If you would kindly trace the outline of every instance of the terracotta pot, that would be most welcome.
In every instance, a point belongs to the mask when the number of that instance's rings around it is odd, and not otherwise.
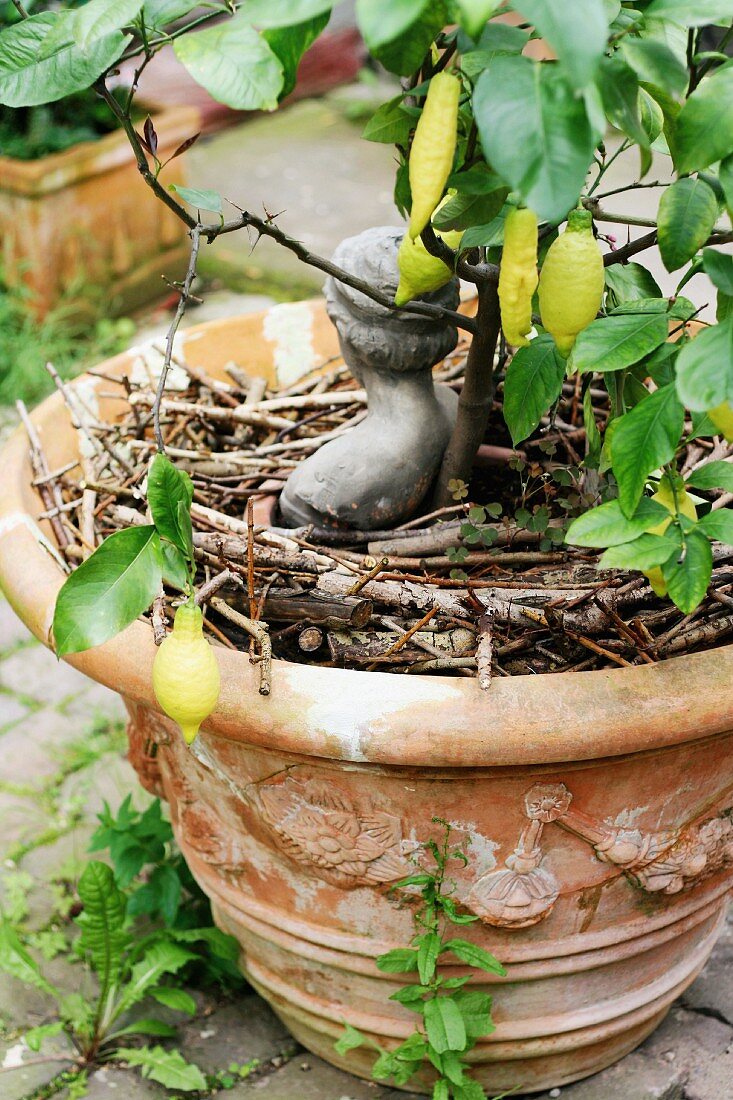
[[[118,131],[34,161],[23,161],[0,156],[0,233],[3,239],[2,263],[5,277],[11,284],[25,283],[33,292],[31,304],[38,317],[45,315],[62,297],[65,303],[78,285],[111,287],[111,307],[119,314],[161,295],[166,288],[161,277],[181,278],[191,246],[184,227],[174,213],[163,206],[141,178],[125,134]],[[152,118],[159,137],[159,157],[163,160],[198,129],[199,113],[192,107],[155,110]],[[162,178],[166,185],[184,183],[182,160],[176,158],[164,170]]]
[[[138,621],[112,642],[71,659],[72,665],[122,693],[130,712],[130,754],[145,787],[168,798],[179,842],[222,927],[239,937],[245,974],[306,1047],[365,1077],[372,1055],[360,1050],[338,1059],[332,1048],[345,1020],[389,1045],[408,1035],[416,1018],[387,997],[400,982],[376,969],[376,955],[407,943],[412,933],[411,912],[387,888],[407,871],[413,843],[435,836],[434,813],[447,818],[468,846],[469,864],[457,877],[456,896],[480,920],[462,932],[495,953],[508,966],[505,980],[474,974],[470,982],[493,993],[497,1031],[471,1054],[476,1074],[489,1091],[546,1089],[595,1072],[631,1050],[656,1026],[708,957],[720,927],[733,865],[733,646],[644,666],[584,673],[499,679],[483,694],[474,680],[403,676],[274,663],[272,695],[257,694],[258,675],[245,654],[217,648],[223,685],[220,703],[190,752],[156,705],[151,688],[152,632]],[[186,332],[183,349],[190,363],[219,375],[229,360],[284,383],[336,353],[336,341],[320,305],[279,305],[264,315],[214,322]],[[25,436],[19,431],[5,448],[0,496],[0,579],[15,609],[38,637],[47,640],[56,591],[63,580],[31,481]],[[76,442],[58,396],[53,396],[33,416],[53,469],[75,454]],[[105,374],[132,370],[133,352],[105,364]],[[99,397],[105,417],[115,413],[114,401]],[[82,379],[87,403],[98,380]]]

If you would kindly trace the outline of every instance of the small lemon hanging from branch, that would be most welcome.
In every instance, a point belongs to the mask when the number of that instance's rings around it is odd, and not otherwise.
[[[408,234],[414,240],[426,226],[443,195],[453,164],[457,133],[458,111],[461,88],[461,80],[456,76],[446,72],[439,72],[431,79],[422,113],[416,127],[409,158],[409,179],[412,196],[412,203]]]
[[[220,675],[218,665],[212,647],[203,636],[203,616],[200,608],[191,601],[179,606],[175,614],[173,630],[164,640],[157,651],[153,667],[153,684],[156,697],[164,713],[177,722],[187,743],[192,744],[201,724],[215,708],[220,693]]]

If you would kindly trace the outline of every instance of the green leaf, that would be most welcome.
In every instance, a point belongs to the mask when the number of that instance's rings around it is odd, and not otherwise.
[[[417,970],[418,966],[417,955],[417,951],[411,948],[398,948],[379,956],[376,961],[378,969],[387,973],[406,973]]]
[[[406,28],[394,38],[390,38],[378,46],[367,39],[367,43],[375,60],[391,72],[405,76],[409,75],[420,67],[434,39],[448,21],[449,12],[445,0],[432,0],[426,3],[409,0],[398,0],[397,4],[389,0],[361,0],[356,12],[365,23],[369,19],[370,33],[381,37],[378,15],[378,9],[389,10],[392,18],[397,18],[409,8],[414,12],[420,7],[420,12]]]
[[[11,924],[4,920],[0,924],[0,971],[22,982],[24,986],[34,988],[54,997],[58,996],[58,992],[43,976],[37,963],[24,947]]]
[[[150,606],[158,592],[162,578],[162,558],[159,538],[155,527],[146,525],[127,528],[110,535],[66,580],[57,597],[53,623],[53,633],[56,651],[59,656],[82,651],[104,643],[122,631]]]
[[[611,305],[615,305],[636,300],[657,297],[661,297],[661,290],[650,272],[638,263],[631,262],[627,264],[612,264],[606,267],[605,272],[606,288],[613,298]]]
[[[491,247],[497,247],[503,243],[506,216],[511,207],[507,204],[492,221],[487,224],[474,226],[464,232],[460,242],[460,251],[464,252],[478,246]]]
[[[130,37],[116,32],[94,43],[87,52],[82,52],[72,37],[74,13],[68,12],[59,13],[43,12],[4,29],[0,34],[0,101],[4,106],[19,107],[53,102],[71,94],[89,88],[96,79],[120,57]],[[49,34],[53,34],[53,44],[47,53],[41,53]]]
[[[169,986],[160,986],[160,987],[149,990],[150,995],[159,1003],[173,1010],[185,1013],[192,1016],[196,1014],[197,1008],[196,1002],[192,995],[180,988]]]
[[[708,462],[689,475],[686,480],[687,486],[704,490],[708,489],[719,488],[727,492],[733,492],[733,464],[723,460]]]
[[[642,400],[629,412],[619,419],[611,443],[611,455],[613,471],[618,482],[621,506],[626,516],[633,516],[641,499],[648,474],[672,460],[683,430],[684,410],[677,396],[675,386],[671,384],[659,389]]]
[[[426,1031],[430,1045],[439,1053],[451,1050],[461,1051],[465,1049],[467,1040],[466,1028],[458,1005],[453,996],[437,996],[425,1002],[424,1014]]]
[[[161,548],[163,561],[162,566],[162,572],[165,583],[181,591],[186,591],[189,584],[189,574],[186,559],[182,553],[175,546],[168,542],[161,542]]]
[[[299,64],[304,54],[327,26],[330,16],[330,10],[294,26],[276,28],[264,31],[262,36],[281,64],[284,71],[284,81],[278,96],[279,103],[292,92],[296,84]]]
[[[631,366],[665,342],[668,334],[668,322],[665,314],[634,313],[615,315],[595,320],[579,334],[572,352],[572,366],[579,372],[593,371],[598,372],[616,371]]]
[[[686,614],[690,613],[697,607],[704,597],[710,582],[712,570],[712,551],[709,539],[700,530],[693,530],[683,535],[683,555],[680,561],[676,556],[663,566],[662,571],[669,595],[678,608]]]
[[[485,193],[460,192],[448,199],[433,216],[432,222],[435,228],[441,230],[456,230],[467,229],[493,220],[502,208],[509,191],[496,176],[498,187],[493,192]]]
[[[424,984],[430,983],[435,974],[437,960],[441,950],[441,940],[436,932],[427,932],[418,938],[417,962],[420,981]]]
[[[640,110],[639,84],[637,76],[633,69],[617,56],[603,58],[598,73],[598,86],[607,118],[618,129],[633,141],[642,146],[648,146],[649,140],[641,121]]]
[[[188,188],[174,184],[170,184],[170,189],[179,195],[184,201],[200,210],[204,210],[222,214],[223,204],[222,196],[217,192],[212,190]]]
[[[168,1024],[153,1018],[142,1018],[131,1023],[125,1027],[116,1031],[115,1036],[116,1039],[124,1035],[145,1035],[164,1038],[175,1038],[177,1034],[176,1028]]]
[[[483,948],[463,939],[456,938],[445,942],[442,951],[450,951],[461,961],[472,967],[503,976],[507,973],[501,963],[489,952]]]
[[[730,20],[733,16],[730,0],[654,0],[646,12],[646,19],[666,20],[688,27],[704,26],[707,24]]]
[[[668,271],[675,271],[691,259],[707,240],[714,226],[718,212],[718,203],[712,188],[701,179],[687,177],[676,181],[664,191],[659,203],[658,218],[658,242],[663,261]]]
[[[158,939],[148,948],[142,958],[133,965],[115,1009],[115,1017],[121,1015],[145,997],[149,990],[157,985],[162,975],[177,972],[188,962],[195,958],[195,954],[176,944],[165,939]]]
[[[186,34],[176,39],[174,45],[175,54],[194,79],[218,101],[237,110],[273,110],[277,105],[279,95],[284,83],[283,66],[264,38],[238,13],[225,21],[207,29]]]
[[[705,78],[685,103],[676,120],[674,131],[672,152],[678,172],[685,173],[701,169],[733,153],[733,112],[730,108],[733,97],[733,68],[730,64],[714,71],[712,75]]]
[[[473,108],[484,154],[490,164],[541,218],[558,223],[576,203],[592,158],[595,138],[582,97],[578,97],[558,67],[534,62],[525,57],[496,56],[477,82],[473,96]]]
[[[167,1088],[185,1091],[207,1090],[207,1082],[199,1067],[192,1063],[187,1063],[178,1050],[167,1051],[159,1046],[149,1048],[118,1048],[110,1057],[118,1061],[123,1061],[129,1065],[141,1067],[143,1077],[158,1082]]]
[[[197,0],[145,0],[142,10],[142,15],[145,25],[148,29],[160,30],[168,24],[174,22],[193,11],[198,5]]]
[[[345,1028],[343,1033],[339,1039],[335,1042],[334,1047],[337,1053],[343,1055],[349,1053],[351,1050],[356,1049],[365,1044],[366,1040],[365,1036],[355,1028],[349,1024],[345,1024]]]
[[[369,49],[373,50],[392,42],[410,28],[421,15],[428,4],[428,0],[357,0],[356,11],[359,28]]]
[[[634,515],[630,518],[625,515],[618,500],[610,501],[592,509],[577,518],[570,524],[566,536],[567,544],[588,547],[608,547],[627,543],[669,517],[669,511],[662,505],[645,496],[640,501]]]
[[[332,8],[340,0],[243,0],[238,9],[241,16],[262,29],[290,27],[330,12]]]
[[[720,252],[713,248],[704,248],[702,254],[703,266],[706,273],[717,288],[726,295],[733,295],[733,256]]]
[[[450,1100],[449,1084],[444,1080],[437,1080],[433,1087],[432,1100]]]
[[[402,96],[398,96],[381,105],[367,123],[361,137],[367,140],[391,144],[407,144],[415,120],[405,110]]]
[[[733,398],[733,316],[729,316],[719,324],[710,326],[684,345],[677,358],[677,389],[679,397],[686,407],[694,411],[708,411]]]
[[[474,1042],[489,1035],[495,1030],[491,1017],[491,1010],[492,1000],[489,995],[477,990],[464,989],[456,993],[454,997],[462,1016],[469,1041]],[[506,973],[503,968],[499,971],[493,971],[502,975]]]
[[[549,334],[543,333],[530,342],[528,346],[517,350],[508,368],[504,385],[504,416],[515,446],[531,434],[560,394],[565,374],[566,364],[557,351],[554,340]]]
[[[698,521],[697,528],[710,538],[733,547],[733,510],[729,508],[722,508],[717,510],[709,512]]]
[[[472,39],[477,39],[487,21],[494,13],[500,5],[501,0],[455,0],[458,11],[458,19],[461,26]]]
[[[193,497],[193,484],[189,475],[176,467],[166,455],[158,453],[153,459],[149,469],[147,487],[147,497],[153,521],[160,536],[171,541],[185,556],[191,556],[192,532],[190,508]],[[179,509],[179,504],[183,504],[183,509]]]
[[[78,882],[78,892],[84,910],[74,919],[81,929],[80,948],[89,957],[102,987],[106,988],[115,983],[120,973],[124,954],[130,943],[130,936],[125,929],[126,909],[126,896],[116,885],[111,867],[97,861],[91,861],[86,867]]]
[[[627,63],[633,67],[641,81],[661,89],[673,97],[682,96],[686,90],[688,81],[687,70],[675,53],[663,42],[650,38],[631,37],[627,35],[620,43],[620,49]]]
[[[643,571],[664,564],[674,554],[680,551],[680,541],[670,537],[646,533],[633,540],[607,549],[600,559],[599,569],[635,569]]]
[[[48,1024],[40,1025],[29,1030],[24,1033],[23,1039],[28,1049],[34,1052],[38,1052],[41,1048],[44,1041],[48,1038],[58,1035],[63,1029],[63,1021],[59,1020]]]
[[[608,35],[608,25],[603,0],[573,0],[571,15],[564,3],[553,0],[517,0],[512,6],[526,17],[556,53],[569,80],[580,91],[593,80],[605,48]]]
[[[143,0],[89,0],[84,5],[74,11],[73,26],[73,34],[75,42],[85,52],[95,43],[116,31],[129,27],[142,7]]]

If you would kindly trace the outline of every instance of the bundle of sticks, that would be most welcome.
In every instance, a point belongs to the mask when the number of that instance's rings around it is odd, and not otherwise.
[[[485,690],[494,676],[564,672],[655,662],[674,655],[715,646],[733,634],[733,550],[716,546],[712,583],[703,603],[685,616],[670,601],[658,599],[640,574],[598,572],[594,552],[549,545],[543,534],[518,526],[510,514],[482,526],[491,530],[488,548],[474,549],[465,544],[467,501],[428,513],[393,530],[369,533],[313,527],[285,530],[277,522],[276,495],[297,463],[329,440],[351,429],[366,415],[366,398],[338,359],[325,362],[290,388],[270,392],[261,378],[251,378],[233,362],[218,380],[175,357],[160,415],[167,455],[193,478],[194,547],[198,566],[198,594],[212,642],[249,650],[260,666],[261,692],[269,692],[273,658],[404,674],[438,673],[477,678]],[[19,408],[28,430],[35,481],[61,555],[70,570],[87,558],[107,535],[128,525],[148,522],[144,488],[149,459],[155,454],[151,411],[164,352],[149,347],[122,380],[94,370],[94,385],[69,386],[48,366],[80,438],[80,459],[52,472],[25,408]],[[551,485],[558,454],[579,467],[585,441],[579,388],[571,382],[537,436],[523,445],[524,466],[539,487]],[[505,463],[508,452],[497,446],[483,448],[497,494],[507,501],[520,480]],[[462,344],[435,372],[436,385],[460,387],[466,347]],[[149,617],[158,642],[180,592],[162,591]],[[687,449],[686,468],[729,453],[719,442],[698,440]],[[126,410],[109,423],[99,417],[99,397],[126,398]],[[605,393],[590,391],[599,421],[608,415]],[[459,571],[454,552],[462,547]]]

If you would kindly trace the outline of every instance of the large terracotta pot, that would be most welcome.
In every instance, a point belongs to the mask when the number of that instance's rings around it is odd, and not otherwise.
[[[434,813],[448,819],[468,846],[469,865],[457,875],[457,898],[480,919],[464,931],[507,964],[506,979],[474,975],[470,981],[494,994],[496,1032],[472,1052],[476,1074],[488,1089],[541,1090],[593,1073],[628,1052],[650,1032],[704,964],[719,931],[733,866],[733,646],[640,667],[572,674],[497,679],[486,694],[472,680],[402,676],[274,663],[272,695],[260,697],[257,673],[245,654],[217,648],[223,683],[220,704],[190,751],[156,706],[151,686],[152,632],[138,621],[112,642],[71,659],[72,665],[122,693],[130,712],[131,757],[146,788],[168,799],[179,841],[196,877],[212,900],[217,921],[241,941],[243,971],[303,1044],[330,1060],[367,1077],[372,1055],[360,1050],[338,1059],[332,1048],[345,1020],[389,1045],[409,1034],[415,1017],[387,997],[401,982],[376,970],[375,956],[408,942],[412,932],[410,908],[387,889],[407,871],[413,844],[435,834]],[[336,340],[320,306],[301,304],[191,329],[183,342],[188,361],[217,375],[230,360],[284,383],[336,352]],[[36,635],[47,641],[55,595],[62,581],[47,529],[35,522],[42,506],[33,490],[25,437],[20,430],[5,447],[0,502],[0,579],[13,606]],[[58,396],[40,406],[34,418],[53,468],[75,454],[76,441]],[[105,364],[105,374],[130,371],[136,356],[131,352]],[[98,380],[83,379],[87,403]],[[114,414],[114,401],[99,398],[105,415]]]
[[[166,290],[161,276],[181,278],[191,246],[184,227],[174,213],[163,206],[141,178],[125,134],[117,130],[95,141],[83,142],[63,152],[28,161],[0,156],[0,229],[4,277],[12,284],[24,283],[32,290],[31,307],[41,317],[62,298],[66,304],[80,286],[110,287],[113,311],[120,313],[145,303]],[[153,111],[153,122],[159,137],[159,156],[162,161],[199,128],[199,111],[188,106]],[[161,178],[166,185],[184,183],[182,160],[175,159],[165,169]]]

